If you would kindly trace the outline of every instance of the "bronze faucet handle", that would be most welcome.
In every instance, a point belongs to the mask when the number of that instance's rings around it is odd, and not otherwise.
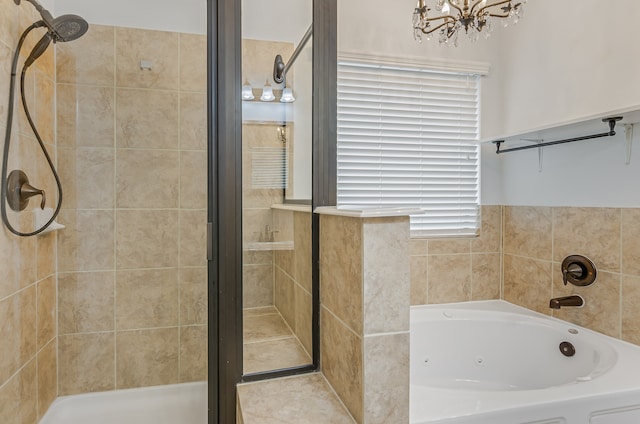
[[[44,209],[46,204],[46,195],[44,190],[35,188],[27,182],[21,186],[20,191],[20,195],[22,199],[28,199],[39,194],[41,197],[40,209]]]
[[[28,206],[29,200],[32,196],[40,195],[42,198],[40,205],[41,209],[44,209],[46,202],[46,196],[44,190],[33,187],[29,182],[28,178],[24,172],[20,170],[13,170],[8,176],[6,184],[6,199],[11,209],[18,212],[24,210]]]
[[[561,268],[564,286],[571,282],[571,284],[584,287],[592,284],[596,281],[597,275],[596,265],[588,258],[582,255],[569,255],[562,261]]]

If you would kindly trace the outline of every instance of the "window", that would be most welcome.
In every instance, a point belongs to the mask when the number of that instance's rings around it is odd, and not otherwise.
[[[411,216],[411,237],[473,235],[478,233],[479,175],[479,75],[424,70],[413,66],[398,66],[346,60],[340,60],[338,66],[338,205],[370,207],[419,207],[425,210],[426,214]]]

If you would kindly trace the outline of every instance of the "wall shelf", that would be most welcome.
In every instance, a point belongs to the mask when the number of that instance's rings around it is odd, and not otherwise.
[[[523,150],[536,149],[542,162],[542,148],[559,144],[596,139],[611,136],[622,133],[626,133],[626,163],[630,164],[630,159],[634,125],[640,122],[640,106],[627,108],[613,111],[595,116],[586,117],[542,127],[509,135],[482,140],[482,143],[496,143],[496,153],[500,154]]]

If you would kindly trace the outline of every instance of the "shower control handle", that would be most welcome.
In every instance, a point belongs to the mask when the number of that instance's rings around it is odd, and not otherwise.
[[[561,265],[561,269],[563,277],[564,286],[570,283],[576,286],[588,286],[594,283],[597,277],[597,272],[595,264],[588,258],[582,255],[570,255],[564,259]]]
[[[21,197],[28,199],[39,194],[41,197],[40,209],[44,209],[46,204],[46,195],[44,190],[38,189],[33,186],[27,182],[27,183],[23,184],[20,190]]]
[[[567,285],[569,276],[575,279],[579,279],[583,278],[585,270],[576,263],[572,263],[567,267],[562,269],[563,277],[563,282],[565,286]]]
[[[24,172],[20,170],[14,170],[8,175],[6,188],[7,194],[7,201],[11,209],[15,211],[23,211],[27,206],[31,197],[39,195],[42,197],[40,204],[41,209],[44,209],[46,202],[46,196],[44,190],[33,187],[29,182],[28,178]]]

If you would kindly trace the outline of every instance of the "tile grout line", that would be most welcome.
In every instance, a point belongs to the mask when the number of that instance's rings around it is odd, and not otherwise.
[[[619,250],[620,260],[619,264],[620,268],[619,285],[619,297],[618,301],[619,313],[619,318],[618,339],[623,340],[623,321],[624,306],[623,301],[624,291],[623,264],[624,253],[623,242],[624,232],[623,218],[624,214],[623,212],[623,208],[619,208],[619,232],[620,236],[619,241]]]
[[[118,39],[117,34],[116,27],[112,26],[113,44],[113,53],[114,57],[113,66],[113,138],[112,146],[114,160],[113,169],[113,188],[114,198],[112,204],[112,208],[114,216],[114,221],[113,232],[114,236],[113,247],[113,255],[114,257],[112,282],[113,286],[113,351],[114,355],[113,366],[113,391],[118,389],[117,371],[118,365],[117,347],[118,343],[117,339],[117,309],[118,305],[117,300],[117,274],[118,270],[117,249],[118,210],[117,205],[117,147],[118,142],[117,137],[117,116],[118,108],[117,63],[118,59],[117,48]]]
[[[178,368],[177,372],[178,382],[182,380],[182,327],[181,304],[182,261],[181,249],[183,236],[182,231],[182,194],[181,190],[182,186],[182,140],[181,136],[182,128],[182,121],[181,110],[182,106],[181,83],[182,78],[181,55],[181,45],[182,37],[178,32],[177,36],[178,40],[178,77],[177,86],[178,90],[177,101],[178,105],[177,110],[178,129],[177,134],[178,139],[177,143],[179,151],[178,154],[178,175],[177,194],[178,216],[178,256],[177,285],[178,297],[177,301],[178,311],[178,350],[177,354],[178,358]]]

